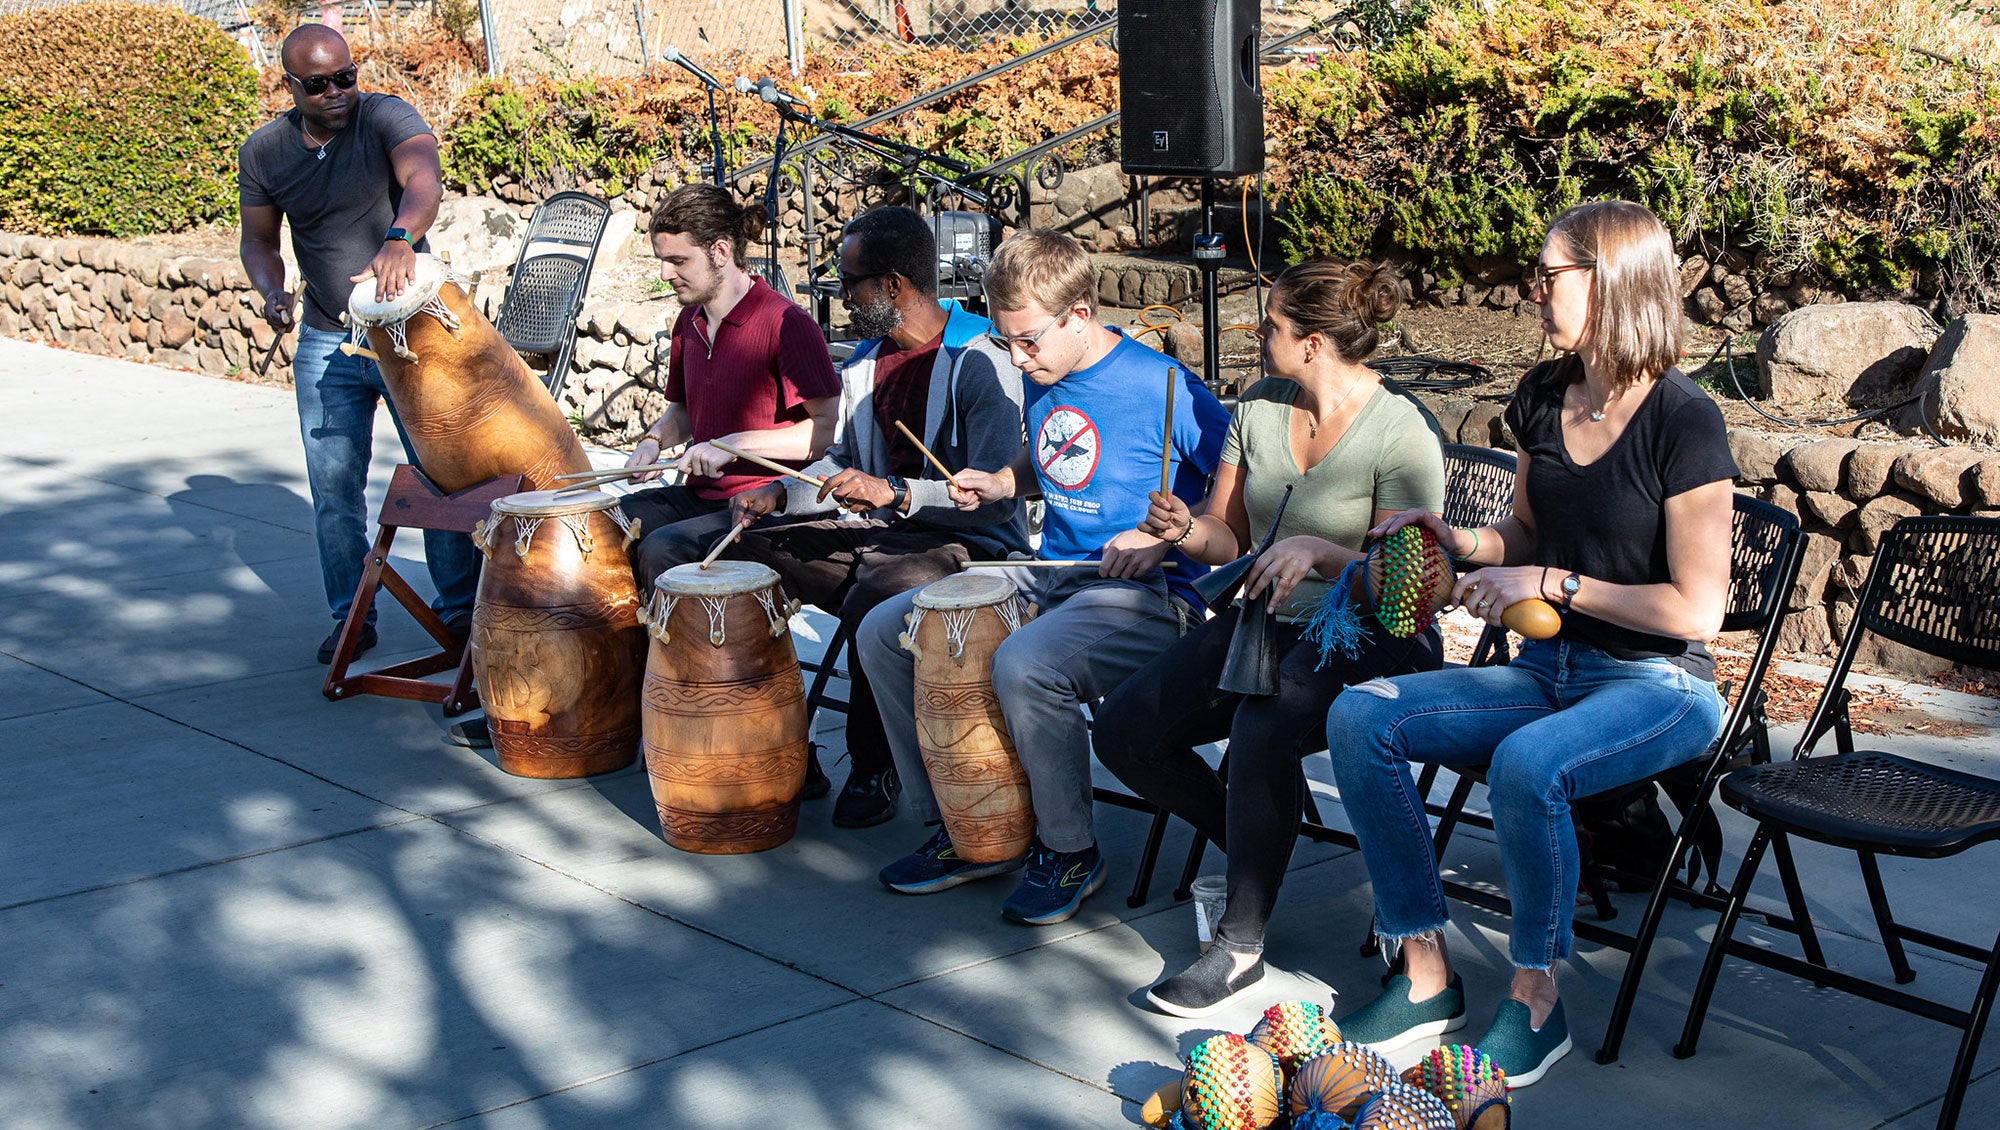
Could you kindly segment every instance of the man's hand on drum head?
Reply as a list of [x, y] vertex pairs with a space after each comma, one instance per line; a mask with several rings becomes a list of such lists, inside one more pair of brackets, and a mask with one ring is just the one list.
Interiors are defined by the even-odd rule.
[[720, 477], [727, 465], [735, 460], [735, 456], [723, 451], [708, 442], [689, 445], [678, 459], [678, 467], [684, 474], [692, 476]]
[[1134, 528], [1121, 532], [1104, 546], [1100, 564], [1100, 575], [1109, 578], [1138, 578], [1158, 568], [1169, 547], [1167, 542]]
[[279, 289], [265, 296], [265, 304], [264, 317], [268, 324], [281, 333], [291, 328], [295, 320], [293, 294]]
[[361, 283], [373, 277], [376, 281], [376, 296], [378, 301], [390, 301], [400, 296], [409, 286], [413, 278], [416, 260], [413, 246], [401, 239], [386, 241], [368, 267], [360, 274], [351, 277], [350, 281]]
[[895, 499], [895, 491], [886, 480], [869, 475], [855, 468], [846, 468], [826, 479], [818, 492], [818, 499], [823, 501], [830, 497], [843, 509], [855, 513], [865, 513], [889, 505]]
[[974, 510], [985, 504], [1014, 497], [1014, 485], [1011, 470], [993, 473], [967, 468], [953, 474], [959, 486], [947, 488], [951, 500], [961, 510]]
[[786, 499], [786, 491], [782, 484], [774, 482], [733, 495], [730, 500], [730, 511], [732, 523], [739, 526], [749, 526], [765, 517], [783, 510]]

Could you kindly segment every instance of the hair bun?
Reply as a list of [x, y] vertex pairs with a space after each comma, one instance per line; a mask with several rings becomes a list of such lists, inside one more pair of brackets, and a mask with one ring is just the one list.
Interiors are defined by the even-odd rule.
[[767, 229], [766, 219], [762, 206], [741, 205], [737, 223], [738, 230], [745, 242], [754, 243], [763, 237]]
[[1347, 307], [1356, 319], [1366, 325], [1377, 326], [1394, 318], [1406, 301], [1407, 292], [1404, 280], [1386, 263], [1355, 262], [1349, 265], [1347, 289], [1344, 296]]

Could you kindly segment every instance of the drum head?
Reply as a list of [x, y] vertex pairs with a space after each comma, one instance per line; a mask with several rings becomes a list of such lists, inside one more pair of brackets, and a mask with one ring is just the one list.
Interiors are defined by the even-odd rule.
[[915, 606], [932, 610], [955, 610], [984, 607], [1001, 603], [1017, 593], [1015, 586], [1004, 577], [981, 573], [968, 573], [942, 579], [925, 586], [914, 598]]
[[742, 561], [718, 560], [704, 568], [696, 562], [670, 568], [656, 579], [656, 587], [661, 590], [685, 596], [722, 596], [754, 592], [775, 585], [779, 580], [777, 572], [762, 564]]
[[377, 300], [378, 280], [371, 278], [355, 285], [349, 300], [349, 314], [352, 321], [363, 326], [376, 326], [406, 321], [436, 296], [445, 278], [445, 270], [442, 263], [436, 256], [420, 252], [416, 257], [413, 279], [404, 292], [390, 303]]
[[607, 510], [617, 505], [618, 497], [597, 490], [565, 492], [550, 489], [516, 493], [495, 500], [492, 505], [493, 514], [526, 517], [550, 517]]

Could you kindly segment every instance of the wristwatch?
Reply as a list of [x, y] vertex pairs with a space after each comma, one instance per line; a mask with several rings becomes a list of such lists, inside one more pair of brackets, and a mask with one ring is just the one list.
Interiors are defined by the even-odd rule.
[[1562, 607], [1564, 611], [1568, 611], [1575, 596], [1580, 588], [1580, 575], [1572, 570], [1561, 582], [1559, 587], [1562, 594]]
[[898, 476], [890, 476], [885, 480], [892, 490], [892, 498], [887, 507], [896, 512], [901, 513], [908, 499], [909, 493], [906, 480]]
[[414, 238], [406, 229], [399, 227], [393, 227], [386, 232], [383, 242], [402, 240], [414, 248]]

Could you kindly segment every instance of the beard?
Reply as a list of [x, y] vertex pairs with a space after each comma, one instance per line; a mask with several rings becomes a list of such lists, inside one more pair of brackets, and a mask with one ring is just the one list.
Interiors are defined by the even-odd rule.
[[903, 325], [901, 310], [891, 302], [883, 301], [876, 304], [849, 306], [850, 330], [862, 339], [882, 338]]

